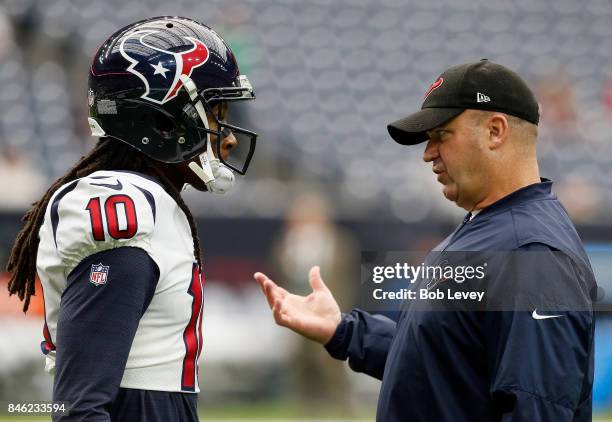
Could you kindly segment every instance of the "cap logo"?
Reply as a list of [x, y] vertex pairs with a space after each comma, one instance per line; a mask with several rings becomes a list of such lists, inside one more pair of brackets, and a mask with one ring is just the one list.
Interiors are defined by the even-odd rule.
[[479, 92], [477, 92], [477, 103], [488, 102], [492, 101], [491, 100], [490, 97]]
[[444, 80], [441, 76], [438, 80], [437, 80], [432, 84], [431, 85], [426, 93], [425, 92], [424, 99], [426, 99], [431, 93], [431, 92], [441, 86]]

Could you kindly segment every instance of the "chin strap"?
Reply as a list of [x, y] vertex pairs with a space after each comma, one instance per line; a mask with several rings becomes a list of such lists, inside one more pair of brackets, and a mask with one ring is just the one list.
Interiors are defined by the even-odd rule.
[[[209, 192], [223, 194], [230, 190], [234, 185], [235, 177], [232, 171], [221, 163], [219, 159], [213, 154], [209, 132], [206, 135], [207, 142], [206, 147], [206, 151], [199, 155], [201, 166], [193, 161], [189, 162], [188, 166], [206, 185]], [[188, 93], [192, 101], [195, 101], [198, 97], [196, 84], [190, 78], [185, 75], [181, 75], [180, 79], [184, 87]], [[196, 110], [206, 129], [209, 129], [206, 113], [200, 99], [194, 105]]]

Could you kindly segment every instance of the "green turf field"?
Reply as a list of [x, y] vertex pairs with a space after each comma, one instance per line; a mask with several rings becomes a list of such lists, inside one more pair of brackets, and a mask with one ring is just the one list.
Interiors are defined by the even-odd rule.
[[[242, 419], [232, 418], [212, 419], [201, 416], [200, 419], [203, 422], [245, 422], [256, 421], [271, 420], [275, 422], [319, 422], [317, 421], [326, 422], [370, 422], [374, 419], [281, 419], [259, 418], [252, 418]], [[0, 422], [9, 422], [13, 421], [18, 422], [18, 421], [25, 422], [49, 422], [51, 418], [31, 417], [8, 417], [4, 418], [0, 417]], [[600, 418], [593, 418], [593, 422], [612, 422], [612, 416], [608, 417]]]
[[[217, 407], [200, 405], [200, 411], [199, 416], [201, 421], [205, 422], [237, 422], [260, 421], [289, 422], [313, 422], [317, 421], [330, 422], [370, 422], [374, 420], [374, 415], [375, 409], [369, 409], [358, 412], [358, 415], [350, 418], [344, 417], [336, 412], [330, 412], [330, 417], [322, 417], [314, 418], [305, 416], [300, 412], [299, 408], [290, 404], [281, 402], [265, 402], [267, 403], [245, 404], [238, 404], [229, 406]], [[49, 422], [51, 417], [33, 416], [2, 416], [0, 418], [0, 422], [18, 421], [21, 422]]]
[[[374, 416], [373, 411], [354, 418], [341, 418], [337, 417], [323, 418], [316, 418], [301, 417], [296, 415], [296, 409], [289, 406], [273, 405], [247, 405], [204, 410], [200, 412], [200, 420], [204, 422], [237, 422], [260, 421], [289, 422], [368, 422], [374, 421]], [[17, 416], [0, 416], [0, 422], [20, 421], [21, 422], [50, 422], [50, 417]], [[594, 417], [594, 422], [612, 422], [612, 413], [608, 413]]]

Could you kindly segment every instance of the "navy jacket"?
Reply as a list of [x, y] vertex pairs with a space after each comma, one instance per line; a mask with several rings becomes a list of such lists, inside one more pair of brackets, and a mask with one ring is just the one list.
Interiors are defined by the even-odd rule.
[[326, 348], [333, 357], [348, 360], [351, 368], [382, 380], [377, 412], [377, 422], [437, 421], [475, 421], [584, 422], [592, 420], [592, 405], [594, 320], [589, 295], [595, 285], [593, 273], [580, 239], [563, 206], [551, 192], [552, 181], [543, 179], [541, 183], [530, 185], [507, 196], [483, 210], [470, 220], [468, 215], [461, 225], [433, 251], [533, 251], [550, 255], [553, 271], [545, 271], [535, 264], [528, 272], [526, 283], [547, 287], [555, 294], [567, 293], [581, 306], [563, 311], [561, 318], [539, 319], [535, 309], [497, 311], [459, 310], [437, 312], [424, 301], [404, 308], [397, 323], [385, 317], [355, 310], [345, 315]]

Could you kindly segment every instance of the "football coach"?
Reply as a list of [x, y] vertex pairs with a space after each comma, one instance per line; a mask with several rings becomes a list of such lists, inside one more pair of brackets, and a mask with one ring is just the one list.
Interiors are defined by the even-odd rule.
[[513, 71], [486, 59], [449, 68], [432, 84], [419, 111], [388, 125], [389, 135], [400, 144], [413, 145], [426, 142], [423, 159], [432, 165], [445, 197], [468, 212], [462, 223], [433, 251], [506, 251], [547, 257], [540, 266], [540, 258], [523, 272], [520, 281], [528, 290], [535, 286], [549, 297], [570, 297], [572, 306], [553, 312], [534, 303], [534, 308], [499, 309], [494, 311], [457, 310], [441, 312], [431, 310], [426, 303], [403, 307], [397, 322], [357, 309], [344, 315], [321, 278], [318, 266], [311, 269], [309, 279], [313, 292], [305, 297], [291, 294], [260, 272], [254, 275], [264, 292], [277, 323], [324, 345], [332, 357], [348, 361], [351, 368], [382, 380], [377, 412], [378, 422], [483, 421], [576, 422], [591, 421], [594, 348], [594, 318], [590, 294], [596, 286], [592, 270], [580, 239], [562, 204], [551, 191], [552, 181], [540, 178], [536, 154], [539, 114], [538, 103], [528, 85]]

